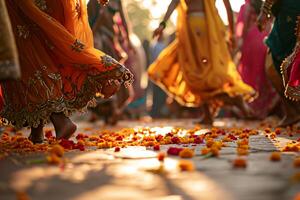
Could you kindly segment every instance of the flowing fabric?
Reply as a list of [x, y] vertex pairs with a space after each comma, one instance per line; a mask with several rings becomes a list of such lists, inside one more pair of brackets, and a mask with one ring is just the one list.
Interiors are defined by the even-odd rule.
[[255, 111], [255, 115], [260, 118], [265, 118], [273, 107], [277, 103], [278, 99], [276, 92], [267, 78], [265, 70], [265, 65], [267, 52], [267, 48], [263, 41], [268, 33], [267, 31], [261, 32], [258, 29], [256, 23], [257, 14], [251, 4], [250, 0], [247, 0], [245, 4], [241, 8], [238, 16], [237, 25], [237, 37], [241, 38], [243, 42], [241, 49], [241, 56], [240, 63], [238, 69], [244, 82], [248, 84], [254, 88], [258, 92], [259, 96], [254, 101], [250, 103], [250, 107]]
[[274, 6], [274, 10], [276, 10], [275, 16], [276, 18], [271, 32], [266, 42], [271, 51], [275, 67], [278, 73], [280, 73], [280, 67], [284, 59], [292, 53], [294, 48], [297, 41], [295, 34], [295, 30], [296, 26], [297, 18], [300, 14], [300, 0], [278, 0]]
[[184, 0], [181, 0], [179, 7], [178, 5], [177, 36], [174, 42], [170, 45], [161, 53], [159, 57], [150, 67], [148, 71], [150, 78], [181, 104], [190, 107], [198, 107], [204, 101], [209, 101], [214, 99], [217, 95], [226, 93], [231, 96], [242, 95], [248, 100], [254, 94], [254, 90], [248, 85], [243, 82], [233, 62], [227, 46], [225, 38], [226, 34], [226, 29], [216, 9], [214, 0], [203, 0], [205, 8], [205, 16], [187, 16], [187, 6]]
[[[300, 35], [299, 26], [298, 29], [298, 41], [295, 48], [293, 52], [290, 56], [285, 59], [281, 67], [281, 71], [283, 76], [283, 80], [285, 88], [285, 93], [286, 97], [290, 99], [295, 101], [299, 101], [300, 99]], [[298, 17], [298, 27], [300, 21], [300, 17]]]
[[66, 115], [73, 111], [79, 110], [84, 108], [92, 103], [96, 94], [102, 92], [104, 87], [114, 80], [118, 80], [122, 83], [129, 84], [132, 80], [132, 76], [130, 72], [116, 61], [102, 52], [93, 48], [93, 41], [92, 32], [89, 26], [88, 21], [86, 4], [85, 0], [38, 0], [34, 1], [30, 0], [6, 0], [8, 12], [10, 16], [18, 50], [20, 57], [20, 62], [22, 77], [20, 81], [10, 81], [2, 84], [3, 95], [2, 98], [4, 102], [1, 106], [1, 115], [17, 127], [27, 126], [36, 127], [41, 123], [46, 123], [49, 119], [50, 115], [55, 112], [64, 112]]
[[[19, 64], [16, 47], [9, 18], [6, 8], [5, 2], [6, 1], [2, 0], [0, 2], [0, 80], [15, 79], [20, 77], [20, 71]], [[0, 91], [0, 96], [1, 94], [1, 89]]]

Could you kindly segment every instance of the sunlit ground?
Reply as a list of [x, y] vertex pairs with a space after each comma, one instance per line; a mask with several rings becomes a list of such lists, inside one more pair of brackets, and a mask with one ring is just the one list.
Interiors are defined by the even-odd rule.
[[[188, 160], [193, 163], [195, 170], [190, 172], [181, 172], [178, 166], [182, 159], [177, 156], [168, 156], [163, 163], [159, 162], [156, 157], [158, 152], [151, 147], [137, 146], [122, 148], [120, 152], [115, 152], [114, 148], [98, 149], [82, 152], [75, 151], [67, 153], [68, 162], [62, 166], [55, 166], [44, 164], [25, 164], [31, 160], [36, 159], [36, 156], [15, 156], [7, 160], [0, 160], [0, 170], [3, 174], [0, 178], [0, 199], [15, 199], [16, 191], [23, 191], [34, 199], [74, 199], [78, 200], [93, 199], [117, 199], [161, 199], [165, 200], [190, 199], [264, 199], [292, 199], [300, 188], [300, 184], [292, 180], [297, 180], [297, 169], [293, 167], [292, 161], [297, 154], [289, 152], [282, 154], [282, 161], [274, 163], [269, 160], [271, 152], [280, 150], [289, 142], [296, 138], [285, 135], [279, 135], [276, 139], [267, 138], [262, 131], [260, 135], [251, 136], [249, 140], [249, 156], [241, 156], [247, 160], [247, 168], [233, 169], [232, 162], [237, 157], [236, 152], [237, 143], [233, 142], [226, 143], [226, 147], [222, 148], [219, 158], [206, 158], [201, 155], [201, 150], [205, 147], [205, 143], [196, 145], [190, 144], [175, 144], [161, 146], [161, 152], [166, 152], [169, 147], [182, 147], [194, 149], [195, 156]], [[142, 138], [151, 136], [166, 135], [175, 128], [180, 128], [176, 135], [180, 137], [188, 136], [189, 129], [195, 127], [192, 120], [186, 119], [184, 120], [159, 120], [151, 122], [139, 121], [121, 121], [115, 129], [129, 127], [133, 128]], [[218, 119], [214, 125], [222, 128], [233, 127], [256, 128], [260, 123], [239, 121], [231, 119]], [[111, 127], [106, 127], [100, 122], [92, 124], [82, 121], [78, 121], [79, 128], [78, 133], [83, 132], [91, 134]], [[210, 130], [203, 127], [196, 131], [194, 135], [201, 135], [206, 133]], [[131, 134], [123, 140], [130, 140]]]
[[[293, 200], [300, 189], [300, 179], [299, 168], [294, 167], [293, 161], [300, 154], [296, 152], [282, 152], [280, 162], [270, 162], [270, 153], [282, 150], [286, 144], [293, 142], [295, 145], [299, 133], [277, 135], [275, 139], [271, 137], [272, 133], [268, 133], [260, 127], [260, 122], [229, 119], [217, 119], [213, 125], [221, 129], [228, 128], [238, 128], [259, 130], [259, 134], [249, 137], [249, 155], [237, 155], [238, 143], [233, 141], [228, 142], [221, 148], [219, 157], [204, 156], [201, 151], [208, 145], [207, 141], [199, 144], [190, 143], [161, 145], [160, 152], [167, 152], [170, 147], [183, 148], [188, 148], [194, 151], [194, 156], [190, 158], [182, 158], [172, 155], [168, 155], [163, 162], [157, 159], [158, 152], [151, 146], [129, 146], [122, 148], [117, 153], [115, 148], [99, 148], [92, 147], [82, 152], [75, 150], [70, 151], [65, 154], [65, 163], [58, 165], [50, 165], [46, 163], [33, 163], [32, 161], [45, 158], [46, 153], [34, 154], [23, 154], [19, 155], [14, 153], [7, 157], [0, 159], [0, 198], [5, 200], [16, 199], [17, 193], [20, 200], [35, 199], [51, 200], [63, 199], [88, 200], [103, 199], [108, 200], [133, 199], [172, 200], [215, 199], [229, 200], [234, 199], [276, 200], [289, 199]], [[96, 134], [106, 129], [117, 130], [124, 128], [132, 128], [133, 132], [123, 138], [123, 142], [130, 141], [135, 137], [139, 139], [135, 142], [140, 142], [144, 139], [159, 136], [165, 137], [176, 128], [176, 137], [183, 138], [189, 137], [190, 130], [196, 128], [192, 119], [144, 121], [121, 121], [115, 128], [103, 126], [103, 122], [89, 123], [84, 120], [75, 119], [79, 127], [77, 133]], [[169, 1], [165, 0], [154, 8], [155, 14], [154, 18], [159, 18], [166, 8]], [[196, 136], [202, 136], [212, 130], [208, 127], [200, 126], [192, 133]], [[237, 157], [242, 158], [246, 161], [246, 168], [234, 168], [233, 163]], [[189, 171], [184, 171], [179, 167], [181, 162], [187, 162], [194, 168]], [[233, 0], [233, 5], [235, 10], [239, 8], [241, 1]], [[214, 140], [219, 141], [224, 139], [224, 135], [220, 135]], [[144, 0], [143, 5], [147, 7], [150, 1]], [[273, 118], [265, 123], [272, 125]], [[220, 9], [221, 16], [225, 13]], [[221, 1], [217, 1], [218, 7]], [[29, 135], [27, 130], [24, 134]]]

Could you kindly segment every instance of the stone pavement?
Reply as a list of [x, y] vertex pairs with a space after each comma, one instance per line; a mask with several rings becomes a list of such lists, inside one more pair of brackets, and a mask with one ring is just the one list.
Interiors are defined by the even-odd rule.
[[[223, 148], [219, 157], [206, 159], [200, 156], [200, 150], [204, 145], [198, 145], [196, 149], [197, 155], [192, 159], [197, 169], [193, 172], [180, 172], [177, 168], [178, 157], [167, 156], [164, 164], [166, 173], [158, 174], [148, 171], [159, 167], [159, 163], [156, 158], [156, 153], [149, 148], [141, 147], [129, 147], [116, 154], [112, 149], [102, 150], [98, 149], [82, 152], [75, 151], [67, 153], [67, 157], [70, 161], [64, 168], [45, 164], [26, 164], [26, 161], [44, 157], [45, 155], [14, 156], [0, 161], [0, 200], [16, 199], [16, 191], [25, 191], [32, 200], [48, 200], [68, 199], [77, 200], [142, 200], [146, 199], [157, 200], [187, 200], [200, 199], [225, 200], [229, 199], [246, 200], [293, 200], [295, 196], [300, 190], [300, 182], [293, 181], [293, 177], [300, 171], [293, 167], [293, 160], [296, 153], [283, 153], [281, 162], [273, 162], [269, 161], [270, 153], [280, 148], [293, 138], [287, 137], [277, 138], [277, 142], [272, 141], [263, 135], [257, 135], [250, 138], [250, 153], [247, 157], [248, 165], [247, 169], [236, 169], [232, 167], [231, 161], [236, 158], [236, 147], [234, 143]], [[162, 120], [154, 122], [142, 122], [138, 121], [122, 122], [115, 128], [146, 126], [154, 127], [159, 126], [170, 126], [188, 128], [194, 127], [192, 120]], [[240, 125], [251, 128], [255, 123], [236, 122], [232, 120], [220, 120], [214, 125], [221, 126], [233, 126]], [[86, 132], [105, 128], [99, 123], [91, 124], [79, 121], [79, 129]], [[161, 150], [167, 150], [168, 146], [164, 146]]]

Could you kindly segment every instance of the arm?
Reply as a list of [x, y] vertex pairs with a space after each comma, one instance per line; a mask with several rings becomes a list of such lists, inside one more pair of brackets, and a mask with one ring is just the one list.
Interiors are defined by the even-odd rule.
[[232, 8], [229, 0], [223, 0], [227, 13], [228, 20], [231, 34], [232, 37], [234, 34], [234, 17]]
[[245, 37], [248, 31], [250, 25], [251, 15], [253, 11], [253, 7], [252, 9], [251, 5], [247, 5], [245, 9], [245, 19], [244, 26], [242, 34], [242, 38], [246, 38]]
[[101, 10], [104, 8], [100, 8], [100, 10], [98, 10], [99, 14], [99, 15], [91, 28], [92, 28], [93, 33], [95, 33], [98, 29], [98, 28], [102, 26], [103, 25], [102, 21], [103, 23], [103, 18], [104, 10]]
[[180, 1], [181, 0], [172, 0], [169, 6], [168, 7], [167, 11], [164, 17], [162, 22], [160, 23], [159, 27], [155, 30], [153, 34], [153, 38], [162, 35], [164, 28], [165, 30], [166, 23], [178, 5]]
[[130, 49], [135, 53], [136, 53], [136, 51], [133, 44], [132, 43], [130, 39], [131, 27], [129, 23], [130, 22], [128, 15], [126, 11], [123, 7], [122, 1], [120, 0], [119, 1], [119, 11], [122, 22], [123, 22], [126, 34], [126, 38], [128, 42], [129, 48]]
[[230, 31], [229, 34], [230, 32], [229, 38], [230, 36], [229, 41], [230, 39], [229, 43], [232, 53], [234, 49], [235, 51], [236, 46], [235, 35], [234, 18], [233, 11], [231, 7], [230, 1], [228, 0], [223, 0], [223, 2], [225, 6], [227, 13], [228, 20], [229, 24]]
[[257, 21], [257, 25], [260, 31], [264, 31], [267, 23], [271, 18], [272, 14], [272, 8], [275, 3], [277, 3], [278, 0], [267, 0], [264, 2], [259, 15]]
[[169, 6], [168, 7], [167, 11], [163, 19], [164, 22], [167, 22], [174, 11], [177, 7], [180, 1], [181, 0], [172, 0]]

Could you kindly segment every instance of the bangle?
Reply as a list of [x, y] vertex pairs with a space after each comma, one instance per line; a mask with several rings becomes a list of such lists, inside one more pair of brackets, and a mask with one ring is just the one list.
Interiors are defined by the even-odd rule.
[[264, 15], [265, 14], [269, 19], [271, 16], [272, 12], [271, 10], [274, 4], [274, 1], [272, 0], [266, 0], [263, 5], [262, 7], [262, 11]]
[[108, 4], [109, 2], [109, 0], [97, 0], [99, 4], [103, 5], [104, 6]]
[[160, 22], [159, 26], [162, 26], [165, 30], [166, 26], [166, 23], [167, 22], [164, 21]]

